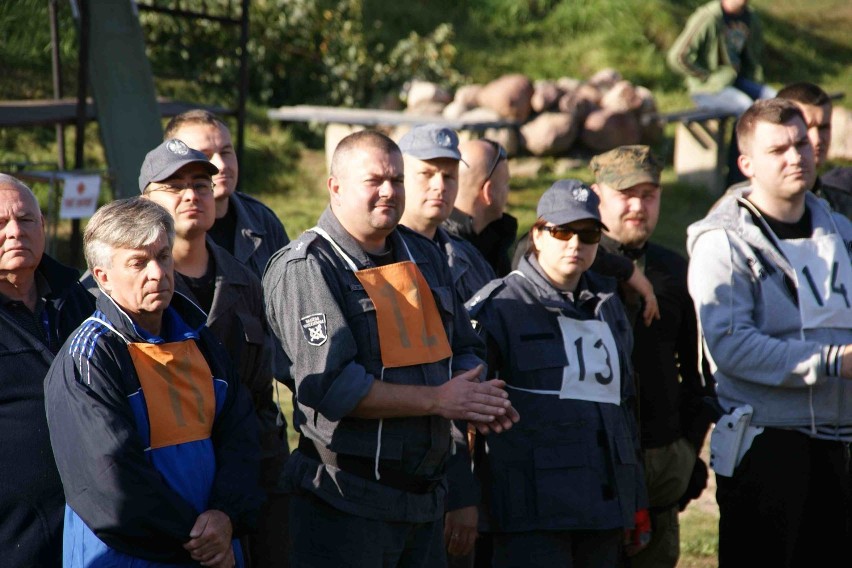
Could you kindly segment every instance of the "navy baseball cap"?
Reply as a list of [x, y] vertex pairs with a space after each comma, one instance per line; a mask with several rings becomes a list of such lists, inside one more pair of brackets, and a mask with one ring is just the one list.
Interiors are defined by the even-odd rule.
[[140, 192], [144, 192], [145, 187], [152, 182], [158, 182], [167, 179], [184, 166], [193, 163], [202, 163], [211, 176], [219, 172], [218, 168], [208, 160], [205, 154], [189, 147], [182, 141], [178, 139], [170, 139], [163, 142], [147, 154], [141, 167], [139, 179]]
[[564, 225], [576, 221], [587, 219], [595, 219], [605, 231], [609, 229], [601, 222], [599, 208], [600, 200], [593, 190], [587, 185], [576, 179], [557, 180], [541, 197], [537, 206], [537, 217], [555, 225]]
[[398, 145], [402, 153], [423, 160], [428, 160], [440, 158], [448, 158], [461, 161], [461, 154], [459, 150], [459, 139], [457, 133], [452, 129], [434, 124], [416, 125], [401, 138]]

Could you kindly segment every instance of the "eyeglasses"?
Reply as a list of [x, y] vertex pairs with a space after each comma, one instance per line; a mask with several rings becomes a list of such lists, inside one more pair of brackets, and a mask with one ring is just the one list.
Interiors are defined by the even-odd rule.
[[210, 194], [215, 186], [215, 184], [210, 180], [196, 180], [189, 184], [186, 184], [182, 186], [176, 185], [164, 185], [157, 187], [148, 189], [147, 192], [160, 191], [166, 192], [172, 195], [182, 196], [185, 191], [190, 190], [194, 191], [198, 196], [205, 196]]
[[490, 139], [484, 138], [481, 140], [489, 145], [495, 150], [495, 156], [491, 165], [487, 176], [484, 181], [490, 180], [499, 162], [507, 159], [507, 154], [505, 148], [500, 144]]
[[568, 225], [562, 225], [556, 226], [552, 225], [542, 227], [542, 230], [549, 232], [552, 237], [561, 241], [570, 241], [575, 234], [583, 244], [595, 244], [599, 243], [602, 237], [602, 231], [600, 227], [589, 228], [585, 229], [579, 229], [573, 228]]

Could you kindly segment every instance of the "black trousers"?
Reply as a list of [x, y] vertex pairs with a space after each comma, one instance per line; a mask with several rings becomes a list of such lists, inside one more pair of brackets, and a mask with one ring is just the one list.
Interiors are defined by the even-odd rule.
[[719, 568], [769, 566], [773, 568], [827, 566], [846, 565], [850, 562], [849, 549], [850, 538], [849, 519], [850, 504], [849, 447], [846, 443], [813, 439], [804, 434], [780, 429], [767, 428], [757, 436], [732, 477], [717, 476], [717, 500], [720, 510], [719, 545]]

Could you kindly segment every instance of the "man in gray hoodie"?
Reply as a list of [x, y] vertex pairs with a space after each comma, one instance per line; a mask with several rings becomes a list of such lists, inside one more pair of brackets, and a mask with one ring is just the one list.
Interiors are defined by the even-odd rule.
[[720, 200], [706, 217], [688, 228], [689, 289], [697, 310], [705, 351], [717, 383], [718, 400], [725, 411], [711, 437], [711, 462], [717, 474], [717, 499], [720, 508], [719, 559], [722, 566], [774, 566], [831, 565], [848, 554], [850, 498], [849, 479], [849, 444], [852, 440], [852, 306], [852, 224], [808, 191], [815, 181], [814, 153], [800, 109], [787, 100], [758, 101], [738, 120], [739, 166], [750, 183]]

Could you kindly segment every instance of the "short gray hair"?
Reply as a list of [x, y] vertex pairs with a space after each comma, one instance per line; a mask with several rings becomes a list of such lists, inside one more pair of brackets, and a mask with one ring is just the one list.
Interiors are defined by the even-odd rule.
[[101, 207], [88, 222], [84, 236], [84, 253], [89, 271], [96, 267], [111, 268], [113, 250], [117, 248], [139, 249], [151, 244], [162, 234], [166, 234], [170, 248], [173, 244], [175, 237], [174, 221], [171, 215], [166, 209], [150, 200], [139, 197], [133, 197], [114, 201]]
[[0, 187], [7, 186], [11, 186], [23, 194], [28, 195], [36, 204], [38, 207], [38, 200], [35, 194], [30, 187], [20, 180], [8, 174], [0, 173]]

